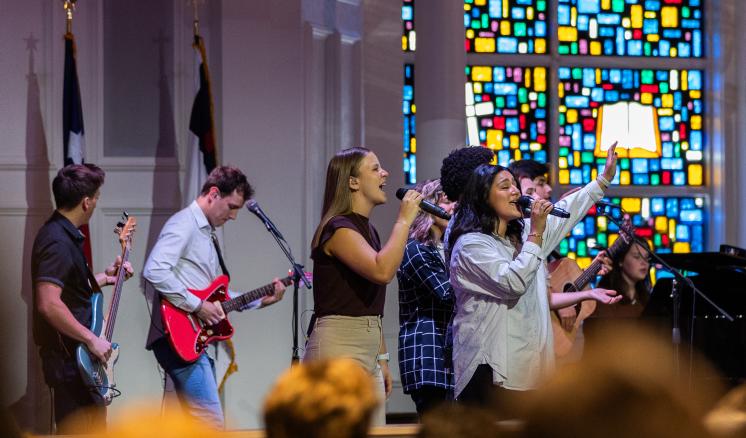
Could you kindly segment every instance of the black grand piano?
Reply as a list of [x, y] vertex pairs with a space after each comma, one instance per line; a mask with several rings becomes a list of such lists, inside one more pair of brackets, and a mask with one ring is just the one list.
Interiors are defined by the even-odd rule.
[[[681, 289], [680, 321], [683, 355], [690, 338], [693, 323], [693, 345], [715, 365], [726, 379], [728, 384], [735, 385], [746, 381], [746, 255], [736, 248], [723, 245], [720, 252], [676, 254], [657, 254], [672, 266], [682, 271], [691, 279], [695, 286], [734, 318], [732, 322], [723, 317], [718, 310], [700, 297], [693, 298], [693, 290], [684, 283]], [[670, 327], [672, 312], [672, 278], [662, 278], [657, 281], [648, 304], [643, 313], [643, 318], [656, 318], [667, 321]]]

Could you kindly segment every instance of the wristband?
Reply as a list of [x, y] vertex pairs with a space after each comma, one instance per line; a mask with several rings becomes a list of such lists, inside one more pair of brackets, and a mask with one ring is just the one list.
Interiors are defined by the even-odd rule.
[[608, 188], [610, 185], [610, 181], [606, 179], [603, 175], [598, 175], [597, 177], [597, 181], [606, 188]]
[[391, 361], [390, 360], [390, 355], [387, 351], [387, 353], [379, 354], [377, 356], [377, 361], [385, 360], [387, 362]]

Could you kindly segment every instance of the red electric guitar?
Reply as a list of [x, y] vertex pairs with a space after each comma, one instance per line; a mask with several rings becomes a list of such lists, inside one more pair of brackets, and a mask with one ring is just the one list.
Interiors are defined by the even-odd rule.
[[[226, 318], [214, 325], [206, 325], [195, 315], [178, 308], [165, 299], [161, 299], [161, 307], [162, 319], [165, 333], [171, 345], [180, 358], [188, 362], [194, 362], [211, 342], [230, 339], [235, 331], [227, 318], [227, 313], [239, 309], [255, 300], [272, 294], [275, 286], [271, 283], [232, 299], [228, 298], [228, 288], [229, 278], [223, 274], [214, 280], [208, 287], [202, 290], [187, 290], [204, 301], [220, 301]], [[293, 277], [289, 276], [279, 280], [286, 286], [291, 285]], [[312, 274], [306, 273], [307, 278]]]

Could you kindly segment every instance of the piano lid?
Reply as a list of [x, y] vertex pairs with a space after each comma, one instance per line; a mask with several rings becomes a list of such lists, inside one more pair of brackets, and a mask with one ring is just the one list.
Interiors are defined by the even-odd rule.
[[675, 268], [688, 271], [695, 272], [705, 275], [708, 274], [713, 274], [726, 271], [727, 272], [746, 275], [746, 258], [719, 252], [704, 252], [700, 253], [657, 253], [661, 258]]

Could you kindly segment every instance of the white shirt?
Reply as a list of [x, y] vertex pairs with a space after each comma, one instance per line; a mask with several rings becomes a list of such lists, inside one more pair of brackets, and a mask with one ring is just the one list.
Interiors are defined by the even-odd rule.
[[[148, 345], [163, 335], [159, 301], [163, 297], [175, 306], [188, 312], [193, 312], [199, 307], [201, 300], [186, 289], [200, 290], [209, 286], [215, 278], [222, 274], [216, 249], [212, 241], [211, 234], [215, 231], [195, 200], [187, 207], [170, 217], [162, 229], [157, 241], [146, 262], [143, 271], [143, 276], [155, 289], [160, 294], [155, 294], [153, 301], [151, 332], [148, 336]], [[255, 300], [247, 308], [258, 308], [262, 300]], [[241, 294], [229, 290], [229, 297], [235, 297]]]
[[493, 383], [514, 390], [528, 390], [536, 388], [544, 377], [554, 369], [553, 339], [550, 321], [547, 281], [546, 257], [584, 216], [591, 205], [601, 199], [603, 192], [597, 182], [593, 181], [577, 192], [558, 202], [558, 206], [572, 213], [569, 219], [548, 216], [542, 246], [526, 241], [530, 228], [530, 220], [525, 221], [522, 250], [519, 254], [508, 240], [499, 236], [474, 233], [462, 235], [454, 245], [450, 262], [450, 281], [456, 297], [456, 312], [453, 325], [453, 358], [455, 378], [455, 394], [459, 395], [471, 379], [478, 365], [487, 364], [493, 369]]

